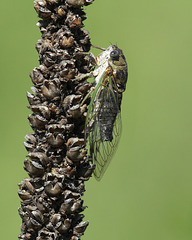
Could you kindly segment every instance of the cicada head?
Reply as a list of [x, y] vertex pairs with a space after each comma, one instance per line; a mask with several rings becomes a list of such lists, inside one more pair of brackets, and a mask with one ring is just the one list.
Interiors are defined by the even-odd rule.
[[124, 92], [126, 88], [126, 84], [128, 76], [128, 69], [126, 60], [124, 55], [121, 49], [120, 49], [115, 45], [111, 45], [108, 49], [110, 50], [108, 62], [110, 67], [111, 67], [113, 76], [115, 81], [117, 85], [118, 92]]

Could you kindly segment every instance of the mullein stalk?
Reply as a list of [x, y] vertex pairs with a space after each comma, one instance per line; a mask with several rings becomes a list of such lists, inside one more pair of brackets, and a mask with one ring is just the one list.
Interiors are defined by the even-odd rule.
[[87, 31], [82, 29], [84, 21], [86, 17], [82, 7], [91, 4], [94, 0], [34, 0], [34, 6], [41, 20], [37, 24], [43, 37], [37, 41], [36, 48], [39, 54], [39, 66], [34, 68], [30, 75], [32, 81], [34, 85], [31, 89], [33, 93], [27, 93], [27, 97], [30, 105], [29, 108], [32, 112], [28, 117], [31, 126], [34, 132], [26, 135], [26, 141], [24, 144], [28, 152], [27, 158], [24, 162], [25, 168], [29, 176], [20, 183], [18, 193], [21, 199], [21, 206], [19, 213], [22, 219], [21, 233], [19, 239], [31, 240], [35, 239], [66, 240], [76, 240], [80, 239], [88, 225], [88, 221], [83, 221], [84, 216], [81, 212], [85, 209], [82, 198], [85, 190], [84, 182], [88, 180], [94, 170], [94, 165], [89, 163], [85, 147], [84, 136], [84, 128], [88, 101], [82, 105], [81, 103], [92, 85], [85, 80], [75, 80], [81, 74], [90, 72], [92, 68], [92, 64], [87, 53], [90, 49], [91, 44], [89, 36]]

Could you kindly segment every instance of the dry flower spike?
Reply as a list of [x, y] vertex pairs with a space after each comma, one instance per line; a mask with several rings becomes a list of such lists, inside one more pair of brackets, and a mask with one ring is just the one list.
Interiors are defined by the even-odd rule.
[[28, 118], [34, 133], [26, 135], [26, 141], [24, 144], [28, 153], [27, 158], [24, 162], [25, 168], [29, 176], [20, 183], [18, 193], [21, 200], [21, 206], [19, 213], [22, 219], [21, 233], [19, 239], [31, 240], [35, 239], [39, 240], [46, 239], [54, 240], [58, 239], [69, 240], [76, 240], [80, 239], [88, 225], [88, 221], [83, 221], [84, 216], [82, 213], [85, 207], [81, 198], [85, 190], [84, 181], [88, 180], [94, 170], [94, 166], [89, 163], [84, 146], [84, 128], [87, 105], [80, 106], [80, 103], [87, 93], [91, 85], [85, 81], [72, 81], [79, 73], [86, 73], [91, 71], [92, 65], [87, 57], [84, 53], [89, 51], [91, 45], [89, 36], [87, 31], [82, 29], [84, 21], [86, 17], [82, 7], [91, 4], [94, 0], [34, 0], [34, 6], [36, 11], [41, 19], [37, 24], [42, 34], [42, 38], [37, 41], [36, 48], [39, 54], [40, 67], [35, 67], [30, 75], [33, 84], [32, 93], [27, 92], [27, 97], [30, 105], [29, 108], [32, 112]]

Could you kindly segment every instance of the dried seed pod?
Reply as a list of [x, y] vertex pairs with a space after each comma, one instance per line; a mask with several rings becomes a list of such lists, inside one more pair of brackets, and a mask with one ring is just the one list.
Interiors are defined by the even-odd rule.
[[26, 150], [30, 152], [31, 151], [33, 151], [34, 147], [34, 145], [26, 142], [24, 142], [24, 147], [25, 145]]
[[71, 240], [80, 240], [80, 238], [76, 236], [72, 236]]
[[82, 160], [85, 156], [86, 155], [86, 151], [84, 148], [83, 151], [81, 146], [75, 146], [77, 147], [73, 147], [68, 150], [66, 154], [68, 158], [75, 162], [78, 161]]
[[56, 240], [57, 238], [57, 233], [49, 231], [46, 227], [44, 228], [42, 228], [38, 233], [38, 235], [36, 239], [39, 240]]
[[95, 164], [90, 164], [92, 165], [86, 165], [83, 169], [83, 167], [79, 170], [79, 174], [81, 177], [80, 178], [84, 180], [88, 180], [91, 176], [93, 172], [95, 169]]
[[61, 41], [61, 46], [65, 48], [69, 48], [73, 46], [74, 42], [74, 38], [72, 36], [68, 37], [64, 36], [62, 40]]
[[54, 64], [55, 64], [57, 60], [57, 56], [56, 53], [50, 51], [46, 51], [44, 55], [43, 56], [43, 61], [46, 66], [49, 67]]
[[46, 166], [50, 161], [51, 160], [47, 157], [46, 153], [40, 152], [33, 152], [31, 153], [30, 153], [26, 156], [28, 157], [32, 160], [41, 164], [44, 166]]
[[50, 111], [48, 107], [39, 105], [32, 105], [28, 107], [30, 108], [28, 109], [31, 109], [34, 113], [39, 114], [40, 114], [47, 119], [51, 118], [50, 117]]
[[56, 124], [50, 124], [52, 125], [48, 125], [48, 131], [51, 133], [64, 133], [66, 128], [66, 125]]
[[87, 221], [79, 223], [75, 228], [74, 226], [73, 233], [77, 235], [78, 235], [83, 233], [89, 224], [89, 223], [90, 222]]
[[46, 1], [50, 4], [57, 4], [61, 1], [59, 0], [48, 0]]
[[19, 184], [18, 183], [20, 190], [25, 190], [31, 193], [34, 193], [35, 191], [35, 187], [31, 184], [30, 180], [32, 179], [27, 178], [25, 179]]
[[73, 220], [67, 218], [67, 219], [64, 220], [64, 222], [60, 222], [56, 225], [55, 230], [56, 228], [58, 232], [62, 233], [62, 234], [67, 232], [71, 225], [71, 221]]
[[44, 173], [44, 169], [42, 165], [36, 162], [32, 161], [30, 161], [26, 159], [24, 162], [25, 168], [27, 172], [31, 175], [38, 176], [42, 176]]
[[37, 115], [34, 115], [32, 114], [28, 116], [29, 122], [30, 120], [30, 124], [32, 128], [36, 128], [40, 130], [44, 129], [46, 124], [47, 124], [47, 120], [41, 116]]
[[66, 7], [63, 5], [62, 5], [58, 7], [57, 12], [60, 17], [64, 17], [66, 14]]
[[28, 200], [32, 198], [32, 195], [28, 192], [27, 192], [24, 190], [18, 190], [18, 194], [19, 196], [23, 201]]
[[62, 215], [65, 215], [71, 213], [71, 208], [74, 202], [74, 199], [70, 198], [72, 199], [68, 199], [63, 202], [65, 203], [62, 203], [62, 204], [59, 211]]
[[64, 99], [63, 104], [62, 104], [65, 111], [67, 111], [72, 105], [76, 105], [78, 102], [79, 104], [82, 98], [82, 95], [76, 95], [72, 94], [74, 95], [69, 95]]
[[37, 85], [42, 84], [42, 83], [45, 79], [43, 75], [39, 70], [38, 68], [34, 68], [33, 70], [34, 71], [30, 73], [30, 76], [33, 83]]
[[25, 138], [27, 141], [28, 142], [32, 144], [34, 144], [38, 141], [37, 140], [34, 134], [26, 134]]
[[55, 185], [51, 182], [47, 182], [45, 187], [45, 191], [48, 195], [53, 197], [58, 195], [60, 194], [62, 190], [62, 186], [60, 182], [59, 184], [58, 181]]
[[47, 18], [48, 20], [51, 16], [51, 12], [47, 7], [46, 9], [47, 4], [45, 0], [40, 0], [42, 1], [36, 0], [34, 2], [34, 7], [36, 11], [37, 12], [39, 17], [46, 20]]
[[[48, 51], [52, 50], [52, 44], [50, 40], [48, 39], [39, 39], [36, 45], [36, 50], [39, 52], [37, 53], [44, 54], [45, 51], [50, 50]], [[50, 55], [50, 52], [49, 53]]]
[[83, 201], [81, 200], [76, 200], [71, 207], [71, 212], [73, 212], [73, 213], [77, 211], [78, 210], [82, 211], [80, 210], [83, 210], [81, 208]]
[[60, 95], [59, 82], [59, 81], [55, 79], [56, 80], [45, 80], [42, 87], [41, 88], [43, 94], [46, 98], [51, 99], [56, 97]]
[[55, 226], [61, 219], [61, 215], [59, 214], [56, 214], [52, 215], [51, 219], [51, 223]]
[[77, 146], [83, 146], [85, 142], [83, 138], [79, 139], [81, 138], [69, 138], [66, 144], [67, 147], [69, 148]]
[[42, 223], [44, 222], [44, 218], [42, 213], [38, 210], [34, 210], [36, 211], [32, 211], [32, 213], [31, 213], [33, 217], [34, 217], [37, 222]]
[[28, 92], [27, 91], [27, 95], [28, 101], [30, 105], [39, 104], [40, 102], [40, 101], [37, 97], [32, 94]]
[[65, 190], [63, 193], [65, 199], [71, 198], [78, 199], [82, 196], [78, 193], [73, 192], [69, 190]]
[[68, 110], [67, 111], [67, 117], [71, 117], [77, 119], [77, 118], [81, 118], [86, 110], [87, 108], [88, 107], [84, 104], [85, 105], [81, 106], [78, 104], [74, 106], [73, 106]]
[[58, 147], [64, 144], [65, 140], [65, 139], [64, 135], [59, 133], [59, 134], [56, 135], [51, 133], [48, 133], [47, 136], [47, 140], [49, 144], [53, 147]]
[[66, 0], [66, 2], [70, 5], [74, 7], [78, 7], [76, 8], [83, 6], [85, 2], [85, 0]]
[[66, 131], [68, 134], [72, 132], [73, 132], [74, 128], [74, 124], [66, 124]]
[[83, 27], [82, 21], [81, 17], [77, 14], [71, 14], [73, 13], [69, 11], [68, 14], [66, 21], [66, 22], [69, 26], [69, 28], [79, 28]]
[[76, 94], [81, 94], [79, 95], [86, 94], [88, 92], [92, 85], [91, 83], [86, 83], [82, 85], [81, 83], [79, 87], [79, 85], [75, 88], [76, 92]]

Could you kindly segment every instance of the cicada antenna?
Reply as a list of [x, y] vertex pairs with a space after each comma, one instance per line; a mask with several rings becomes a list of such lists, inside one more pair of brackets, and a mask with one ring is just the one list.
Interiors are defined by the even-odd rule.
[[93, 47], [99, 49], [103, 51], [107, 50], [106, 49], [98, 46], [96, 46], [92, 44], [90, 45]]

